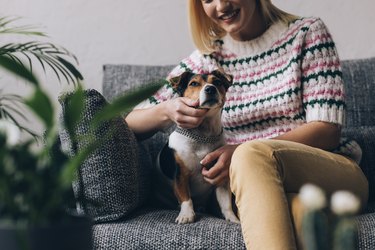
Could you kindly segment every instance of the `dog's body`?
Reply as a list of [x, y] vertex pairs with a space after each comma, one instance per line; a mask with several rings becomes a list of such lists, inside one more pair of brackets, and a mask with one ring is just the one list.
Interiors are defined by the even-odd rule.
[[[171, 179], [174, 192], [181, 206], [180, 212], [176, 220], [177, 223], [181, 224], [193, 222], [195, 218], [192, 197], [199, 199], [206, 199], [215, 187], [204, 180], [201, 172], [203, 167], [200, 163], [205, 156], [225, 144], [221, 122], [221, 110], [224, 104], [226, 90], [230, 85], [232, 80], [231, 76], [226, 75], [220, 71], [215, 71], [211, 74], [205, 75], [197, 75], [187, 72], [171, 81], [174, 87], [182, 96], [190, 98], [194, 100], [199, 100], [199, 108], [209, 109], [203, 121], [198, 128], [190, 129], [183, 129], [178, 127], [170, 136], [167, 151], [163, 153], [169, 155], [168, 159], [174, 161], [162, 170]], [[231, 201], [231, 193], [226, 183], [225, 185], [216, 187], [216, 196], [222, 213], [226, 220], [239, 223], [238, 219], [233, 213]]]

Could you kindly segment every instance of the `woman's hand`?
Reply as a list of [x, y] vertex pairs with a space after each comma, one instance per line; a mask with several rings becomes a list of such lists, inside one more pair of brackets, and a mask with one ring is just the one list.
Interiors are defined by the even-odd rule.
[[[203, 166], [202, 170], [202, 174], [207, 182], [213, 185], [219, 186], [223, 184], [229, 180], [229, 167], [231, 162], [231, 158], [235, 149], [236, 149], [238, 145], [226, 145], [206, 155], [201, 162]], [[215, 164], [210, 168], [208, 170], [205, 166], [213, 165], [211, 164]]]
[[186, 129], [198, 127], [203, 120], [207, 112], [207, 109], [197, 109], [199, 103], [188, 98], [184, 97], [179, 97], [158, 104], [152, 107], [140, 109], [135, 109], [126, 116], [126, 121], [130, 129], [136, 134], [137, 138], [142, 139], [148, 138], [156, 132], [167, 128], [174, 123], [181, 127]]
[[199, 126], [203, 120], [206, 113], [207, 113], [207, 109], [197, 109], [199, 103], [198, 101], [194, 101], [188, 98], [184, 97], [179, 97], [166, 102], [165, 106], [167, 115], [170, 120], [175, 123], [182, 128], [189, 129], [194, 128]]

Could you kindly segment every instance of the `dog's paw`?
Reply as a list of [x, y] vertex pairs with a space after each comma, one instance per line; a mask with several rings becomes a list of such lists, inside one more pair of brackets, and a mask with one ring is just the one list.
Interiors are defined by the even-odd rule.
[[195, 215], [194, 211], [184, 211], [186, 212], [181, 211], [175, 221], [176, 223], [180, 224], [193, 223], [195, 219]]
[[230, 213], [227, 213], [224, 215], [225, 219], [226, 220], [230, 222], [240, 224], [240, 222], [236, 215], [232, 212], [228, 212]]
[[226, 220], [233, 223], [240, 224], [240, 223], [239, 219], [235, 216], [234, 217], [230, 217], [226, 218]]
[[192, 201], [191, 199], [188, 200], [181, 203], [181, 209], [179, 214], [177, 218], [176, 219], [176, 223], [181, 224], [191, 223], [194, 222], [195, 218], [195, 214]]

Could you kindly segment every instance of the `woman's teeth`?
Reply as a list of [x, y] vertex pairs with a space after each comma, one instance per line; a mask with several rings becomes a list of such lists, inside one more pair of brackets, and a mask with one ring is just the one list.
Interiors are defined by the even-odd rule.
[[234, 10], [236, 11], [233, 11], [220, 17], [222, 20], [227, 20], [232, 18], [239, 13], [239, 10]]

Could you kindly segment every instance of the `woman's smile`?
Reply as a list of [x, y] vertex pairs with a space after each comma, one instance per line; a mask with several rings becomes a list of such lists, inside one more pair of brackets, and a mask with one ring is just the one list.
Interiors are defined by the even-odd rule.
[[233, 21], [238, 17], [240, 13], [240, 9], [235, 10], [231, 11], [230, 11], [226, 13], [219, 16], [219, 20], [220, 19], [225, 22], [228, 23]]
[[257, 8], [256, 0], [213, 0], [209, 1], [202, 1], [202, 6], [204, 11], [208, 17], [222, 29], [230, 35], [236, 40], [249, 40], [254, 38], [258, 36], [264, 32], [265, 26], [263, 18], [261, 17], [259, 8]]

